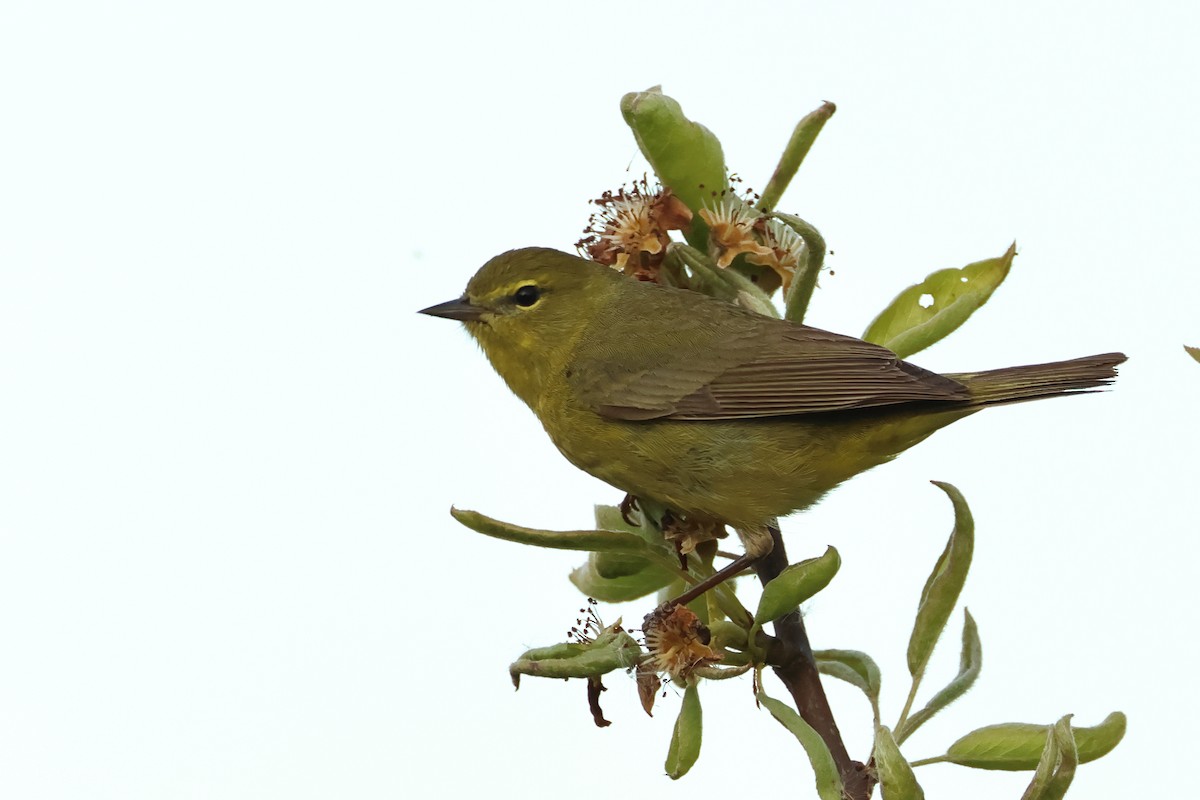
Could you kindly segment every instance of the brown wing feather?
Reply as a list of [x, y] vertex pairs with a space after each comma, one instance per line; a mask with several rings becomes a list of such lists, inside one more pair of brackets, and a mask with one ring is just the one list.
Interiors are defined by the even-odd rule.
[[[627, 420], [661, 419], [708, 420], [782, 416], [867, 408], [916, 401], [956, 401], [970, 399], [966, 388], [957, 381], [903, 362], [892, 351], [854, 338], [766, 317], [693, 293], [640, 284], [634, 291], [652, 293], [643, 298], [624, 298], [620, 306], [605, 310], [577, 347], [569, 379], [576, 396], [600, 415]], [[632, 314], [632, 309], [652, 309], [656, 315], [680, 322], [647, 338], [645, 320]]]

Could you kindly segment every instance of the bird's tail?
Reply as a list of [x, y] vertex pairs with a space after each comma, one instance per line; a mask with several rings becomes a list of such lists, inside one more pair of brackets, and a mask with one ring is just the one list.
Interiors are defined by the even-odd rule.
[[1125, 361], [1127, 357], [1121, 353], [1108, 353], [1052, 363], [1005, 368], [975, 373], [963, 373], [946, 375], [968, 386], [975, 405], [990, 405], [1020, 402], [1067, 394], [1086, 393], [1107, 386], [1116, 376], [1116, 366]]

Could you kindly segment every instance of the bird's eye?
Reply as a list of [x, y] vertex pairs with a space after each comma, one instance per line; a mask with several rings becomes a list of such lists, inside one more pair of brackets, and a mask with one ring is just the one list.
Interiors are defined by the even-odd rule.
[[525, 285], [518, 288], [513, 295], [513, 300], [518, 306], [529, 307], [535, 304], [540, 299], [540, 291], [536, 285]]

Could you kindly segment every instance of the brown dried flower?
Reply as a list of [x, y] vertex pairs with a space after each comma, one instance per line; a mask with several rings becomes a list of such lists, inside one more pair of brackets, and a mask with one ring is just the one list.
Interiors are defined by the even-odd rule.
[[681, 605], [660, 608], [646, 616], [643, 625], [646, 646], [650, 656], [649, 662], [656, 671], [664, 672], [675, 682], [686, 686], [695, 670], [721, 660], [722, 656], [707, 645], [710, 640], [709, 631], [691, 610]]
[[785, 297], [804, 256], [804, 241], [794, 230], [777, 220], [772, 219], [758, 226], [768, 251], [768, 254], [756, 253], [747, 256], [747, 261], [753, 264], [770, 268], [779, 275]]
[[606, 191], [602, 196], [591, 201], [600, 207], [600, 212], [593, 215], [582, 239], [576, 243], [577, 248], [599, 263], [611, 266], [641, 280], [657, 281], [660, 267], [665, 257], [665, 250], [670, 241], [669, 231], [686, 229], [692, 222], [691, 210], [667, 189], [660, 187], [650, 188], [644, 177], [628, 190], [622, 188], [615, 193]]
[[759, 213], [735, 195], [722, 198], [713, 208], [700, 209], [699, 215], [710, 227], [710, 252], [718, 267], [727, 268], [737, 256], [743, 253], [767, 257], [773, 252], [758, 240], [755, 231], [755, 225], [759, 218]]

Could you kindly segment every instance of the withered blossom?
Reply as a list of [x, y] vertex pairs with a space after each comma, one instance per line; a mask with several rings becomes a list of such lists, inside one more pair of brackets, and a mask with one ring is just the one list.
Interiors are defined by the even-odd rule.
[[692, 552], [702, 543], [724, 538], [728, 535], [723, 523], [711, 519], [686, 517], [671, 513], [663, 517], [662, 531], [666, 539], [674, 544], [679, 554], [686, 555]]
[[727, 268], [737, 256], [743, 253], [767, 258], [773, 251], [760, 242], [754, 230], [760, 214], [737, 196], [727, 196], [718, 201], [714, 207], [701, 209], [698, 214], [710, 227], [709, 241], [710, 251], [718, 267]]
[[783, 292], [785, 297], [800, 265], [805, 245], [803, 239], [791, 228], [777, 220], [771, 219], [757, 227], [768, 250], [768, 254], [755, 253], [747, 255], [747, 262], [772, 269], [780, 278]]
[[591, 200], [602, 209], [590, 219], [584, 236], [575, 246], [596, 262], [614, 267], [640, 280], [657, 281], [671, 230], [682, 230], [690, 226], [692, 218], [691, 210], [666, 188], [658, 187], [651, 189], [644, 177], [629, 189], [621, 188], [615, 194], [607, 190], [601, 197]]
[[687, 686], [695, 670], [721, 660], [722, 656], [707, 645], [710, 640], [709, 632], [694, 613], [684, 605], [661, 607], [645, 617], [643, 625], [646, 646], [649, 653], [648, 662], [656, 671], [666, 673], [674, 682]]

